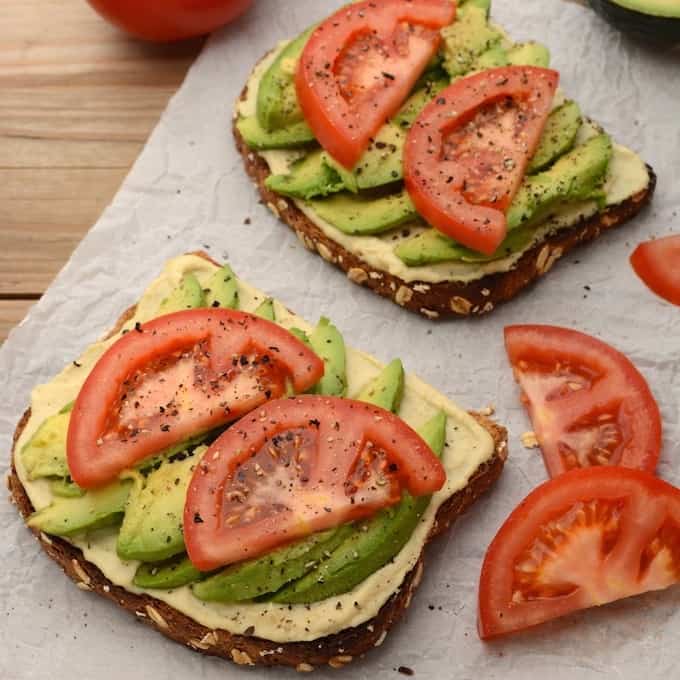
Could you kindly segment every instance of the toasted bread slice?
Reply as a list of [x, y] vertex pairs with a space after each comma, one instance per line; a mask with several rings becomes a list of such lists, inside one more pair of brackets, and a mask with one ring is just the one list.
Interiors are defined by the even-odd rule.
[[647, 166], [650, 180], [646, 188], [623, 202], [605, 209], [569, 228], [557, 231], [527, 250], [510, 270], [486, 275], [470, 282], [446, 281], [435, 283], [420, 281], [407, 281], [385, 270], [374, 267], [341, 245], [326, 234], [298, 208], [294, 200], [276, 193], [266, 187], [265, 181], [270, 174], [268, 163], [256, 152], [250, 149], [234, 124], [233, 131], [237, 147], [244, 161], [246, 171], [257, 187], [265, 204], [295, 232], [305, 247], [344, 271], [350, 281], [367, 287], [405, 308], [431, 319], [454, 317], [480, 316], [490, 312], [498, 305], [511, 299], [549, 271], [556, 262], [578, 246], [594, 240], [607, 230], [620, 226], [632, 218], [651, 200], [656, 184], [656, 177], [651, 167]]
[[[242, 665], [289, 666], [301, 671], [310, 671], [325, 664], [335, 668], [344, 666], [382, 643], [391, 627], [403, 616], [422, 577], [424, 561], [424, 549], [413, 569], [408, 573], [401, 585], [384, 605], [376, 616], [358, 626], [313, 641], [280, 643], [254, 636], [232, 634], [224, 630], [205, 627], [171, 606], [149, 595], [133, 593], [111, 582], [96, 565], [86, 560], [79, 549], [67, 541], [33, 530], [43, 549], [81, 589], [96, 592], [122, 607], [166, 636], [199, 652], [227, 659]], [[438, 510], [428, 541], [446, 531], [500, 476], [507, 454], [507, 431], [483, 415], [472, 413], [473, 417], [489, 432], [494, 442], [494, 455], [476, 470], [465, 487], [448, 499]], [[17, 442], [30, 417], [28, 408], [15, 429], [10, 473], [7, 479], [11, 498], [25, 519], [35, 510], [16, 470]], [[107, 337], [114, 335], [136, 312], [134, 306], [123, 314]], [[194, 253], [211, 261], [205, 253]]]

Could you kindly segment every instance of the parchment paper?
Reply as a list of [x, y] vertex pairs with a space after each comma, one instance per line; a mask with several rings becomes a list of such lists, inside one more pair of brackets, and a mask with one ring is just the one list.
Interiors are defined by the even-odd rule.
[[[32, 385], [48, 380], [92, 341], [105, 332], [171, 256], [202, 247], [219, 259], [228, 257], [237, 274], [279, 298], [310, 320], [325, 313], [340, 327], [349, 343], [387, 360], [400, 355], [407, 367], [470, 409], [495, 404], [497, 418], [509, 427], [511, 455], [501, 482], [445, 538], [429, 548], [425, 578], [405, 621], [391, 632], [383, 646], [343, 672], [347, 678], [397, 678], [397, 666], [412, 667], [417, 677], [520, 680], [526, 678], [676, 678], [680, 672], [680, 587], [577, 615], [500, 643], [483, 645], [476, 636], [476, 590], [482, 556], [496, 530], [519, 501], [546, 476], [539, 451], [524, 450], [518, 437], [531, 427], [520, 403], [502, 345], [502, 329], [508, 323], [539, 322], [572, 326], [604, 339], [625, 352], [645, 374], [661, 406], [666, 431], [659, 475], [680, 485], [680, 310], [656, 298], [638, 281], [626, 260], [634, 245], [643, 239], [680, 230], [680, 55], [642, 47], [615, 32], [584, 7], [556, 0], [494, 0], [493, 16], [517, 39], [539, 39], [550, 47], [565, 90], [618, 140], [640, 152], [657, 170], [659, 183], [654, 206], [631, 224], [565, 259], [535, 288], [484, 319], [435, 324], [408, 313], [347, 281], [344, 275], [302, 248], [295, 236], [264, 208], [244, 172], [230, 135], [232, 105], [256, 59], [280, 39], [293, 36], [340, 4], [336, 2], [258, 0], [250, 15], [214, 36], [195, 64], [113, 202], [74, 253], [46, 294], [0, 350], [0, 380], [3, 402], [0, 417], [0, 448], [6, 469], [14, 426], [28, 403]], [[0, 501], [0, 540], [5, 552], [0, 571], [0, 677], [4, 680], [61, 678], [107, 679], [277, 677], [282, 671], [248, 670], [192, 653], [138, 624], [129, 614], [73, 586], [39, 548], [4, 496]], [[318, 671], [315, 677], [341, 677], [329, 669]]]

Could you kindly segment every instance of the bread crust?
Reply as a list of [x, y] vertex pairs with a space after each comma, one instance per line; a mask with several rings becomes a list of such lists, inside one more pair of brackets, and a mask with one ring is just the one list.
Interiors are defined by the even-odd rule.
[[[271, 173], [265, 160], [255, 151], [249, 148], [237, 128], [234, 119], [233, 132], [237, 148], [243, 159], [246, 171], [257, 187], [261, 197], [270, 210], [293, 230], [305, 247], [345, 272], [350, 281], [363, 286], [407, 309], [432, 320], [486, 315], [498, 305], [510, 300], [549, 271], [558, 260], [580, 245], [593, 241], [606, 231], [622, 225], [633, 217], [650, 201], [656, 187], [656, 176], [651, 166], [646, 165], [650, 179], [648, 186], [627, 200], [582, 220], [572, 227], [556, 232], [527, 250], [510, 271], [491, 274], [470, 282], [446, 281], [435, 283], [420, 281], [407, 281], [382, 269], [374, 267], [342, 246], [326, 234], [297, 207], [294, 200], [274, 192], [265, 186], [265, 180]], [[244, 89], [240, 99], [245, 98], [248, 89]]]
[[[313, 641], [288, 643], [279, 643], [251, 635], [236, 635], [220, 629], [216, 630], [205, 627], [171, 606], [151, 596], [132, 593], [110, 582], [96, 565], [86, 560], [80, 550], [65, 540], [31, 529], [43, 549], [81, 589], [94, 592], [112, 601], [164, 635], [200, 653], [224, 658], [241, 665], [289, 666], [301, 671], [310, 671], [319, 666], [343, 667], [383, 642], [389, 630], [404, 615], [421, 580], [424, 562], [424, 549], [415, 566], [375, 617], [360, 625]], [[439, 509], [427, 542], [448, 529], [458, 517], [466, 511], [476, 499], [489, 489], [500, 475], [507, 455], [507, 431], [483, 415], [472, 413], [478, 422], [490, 433], [494, 441], [494, 455], [477, 469], [466, 486], [451, 497]], [[7, 479], [10, 495], [25, 520], [34, 510], [15, 468], [16, 444], [30, 417], [30, 407], [23, 415], [14, 432], [11, 469]], [[108, 337], [118, 332], [124, 323], [134, 315], [135, 307], [131, 307], [118, 320]], [[204, 252], [195, 253], [214, 263]]]

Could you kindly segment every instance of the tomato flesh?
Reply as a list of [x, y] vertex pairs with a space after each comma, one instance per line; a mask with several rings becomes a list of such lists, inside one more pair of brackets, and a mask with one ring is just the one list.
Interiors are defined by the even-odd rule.
[[355, 165], [375, 134], [401, 106], [438, 48], [440, 41], [439, 29], [452, 21], [455, 15], [455, 4], [449, 0], [365, 0], [344, 7], [325, 21], [314, 31], [306, 45], [299, 61], [296, 76], [297, 96], [305, 118], [320, 144], [340, 163], [350, 169]]
[[680, 235], [673, 235], [640, 244], [633, 253], [630, 259], [632, 265], [636, 273], [649, 288], [658, 295], [672, 304], [680, 306]]
[[599, 340], [573, 330], [551, 326], [522, 325], [506, 327], [505, 344], [518, 383], [549, 473], [553, 477], [575, 468], [602, 465], [618, 465], [654, 472], [659, 457], [662, 427], [658, 406], [644, 378], [624, 355]]
[[558, 72], [536, 67], [514, 66], [487, 70], [455, 81], [426, 106], [412, 126], [407, 137], [404, 158], [404, 173], [406, 187], [418, 211], [428, 223], [443, 233], [470, 248], [489, 255], [495, 252], [507, 233], [506, 212], [519, 188], [530, 160], [535, 152], [552, 106], [552, 101], [559, 79]]
[[87, 378], [74, 404], [67, 437], [67, 456], [69, 468], [74, 481], [84, 488], [96, 487], [114, 479], [121, 471], [148, 457], [198, 434], [232, 421], [269, 399], [281, 397], [289, 380], [296, 391], [303, 391], [314, 385], [323, 373], [323, 362], [299, 340], [277, 325], [250, 314], [224, 309], [202, 309], [169, 314], [136, 327], [114, 343], [99, 360]]
[[184, 533], [189, 557], [196, 567], [205, 571], [263, 554], [279, 546], [318, 531], [371, 515], [380, 509], [398, 503], [405, 488], [414, 496], [430, 494], [441, 488], [445, 480], [445, 472], [440, 462], [421, 438], [396, 415], [370, 404], [341, 398], [309, 395], [269, 402], [243, 418], [217, 439], [205, 453], [190, 482], [184, 513]]
[[503, 525], [488, 549], [481, 572], [479, 594], [479, 634], [483, 640], [521, 630], [576, 611], [653, 590], [663, 589], [680, 581], [680, 490], [644, 472], [618, 467], [599, 467], [569, 472], [538, 487], [517, 507]]
[[184, 0], [111, 0], [88, 0], [89, 4], [103, 17], [132, 35], [144, 39], [159, 42], [178, 40], [206, 34], [235, 19], [250, 7], [252, 0], [193, 0], [189, 2]]

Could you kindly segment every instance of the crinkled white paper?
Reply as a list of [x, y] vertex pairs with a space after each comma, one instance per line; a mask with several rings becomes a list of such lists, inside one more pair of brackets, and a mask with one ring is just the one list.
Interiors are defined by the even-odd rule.
[[[432, 324], [352, 284], [340, 272], [303, 249], [292, 232], [270, 214], [247, 179], [231, 138], [231, 107], [256, 60], [279, 40], [296, 34], [340, 4], [315, 0], [259, 0], [250, 14], [213, 37], [171, 103], [119, 193], [26, 320], [15, 330], [0, 351], [3, 406], [0, 416], [0, 446], [7, 466], [13, 429], [28, 402], [32, 385], [47, 380], [104, 331], [158, 273], [165, 259], [201, 247], [218, 259], [228, 258], [239, 275], [277, 297], [310, 320], [326, 314], [341, 328], [348, 342], [387, 360], [399, 355], [406, 366], [468, 408], [495, 405], [497, 419], [509, 426], [511, 455], [500, 483], [442, 540], [429, 548], [424, 581], [403, 623], [391, 632], [383, 646], [344, 671], [347, 678], [398, 678], [396, 667], [408, 666], [421, 678], [521, 680], [534, 677], [594, 679], [676, 678], [680, 672], [680, 587], [570, 617], [507, 641], [482, 645], [476, 634], [476, 587], [484, 551], [505, 517], [532, 488], [547, 478], [539, 451], [523, 449], [519, 436], [531, 427], [521, 407], [502, 344], [502, 327], [516, 322], [541, 322], [575, 327], [602, 338], [625, 352], [646, 376], [661, 406], [665, 430], [659, 475], [680, 485], [680, 310], [656, 298], [636, 278], [627, 261], [635, 243], [680, 228], [680, 53], [642, 47], [615, 32], [585, 7], [556, 0], [495, 0], [493, 15], [517, 39], [537, 39], [549, 45], [564, 88], [619, 141], [640, 152], [659, 174], [655, 204], [634, 222], [566, 258], [534, 288], [482, 320]], [[196, 678], [275, 677], [281, 671], [247, 670], [192, 653], [139, 624], [129, 614], [94, 595], [75, 588], [39, 548], [5, 497], [0, 500], [0, 539], [4, 550], [0, 578], [0, 676], [3, 680]], [[315, 677], [340, 677], [329, 669], [318, 671]]]

